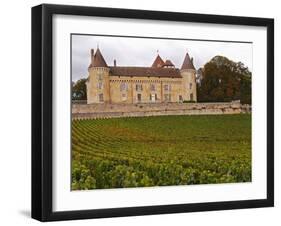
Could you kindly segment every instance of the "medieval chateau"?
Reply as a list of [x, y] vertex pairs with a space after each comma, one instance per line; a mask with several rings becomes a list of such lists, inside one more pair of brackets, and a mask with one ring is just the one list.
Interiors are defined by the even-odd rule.
[[91, 62], [88, 68], [89, 75], [86, 83], [87, 89], [87, 104], [100, 103], [151, 103], [172, 102], [195, 101], [197, 100], [196, 87], [196, 71], [193, 64], [193, 59], [186, 53], [181, 69], [176, 68], [170, 59], [165, 61], [158, 54], [151, 67], [138, 67], [116, 66], [116, 59], [113, 66], [108, 66], [101, 53], [100, 49], [98, 48], [95, 53], [93, 49], [91, 51]]

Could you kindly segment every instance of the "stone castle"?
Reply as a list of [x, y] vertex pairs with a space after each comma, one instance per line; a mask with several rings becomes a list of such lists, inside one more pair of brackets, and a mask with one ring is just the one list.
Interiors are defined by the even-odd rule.
[[93, 49], [91, 49], [91, 62], [88, 68], [89, 75], [86, 83], [87, 89], [87, 104], [102, 103], [108, 103], [115, 104], [122, 103], [126, 104], [143, 103], [179, 103], [185, 101], [197, 101], [196, 84], [196, 71], [193, 64], [193, 60], [187, 52], [186, 54], [181, 68], [176, 68], [174, 64], [169, 60], [164, 61], [158, 54], [151, 67], [139, 67], [117, 66], [114, 59], [114, 66], [108, 66], [99, 48], [98, 47], [95, 53]]

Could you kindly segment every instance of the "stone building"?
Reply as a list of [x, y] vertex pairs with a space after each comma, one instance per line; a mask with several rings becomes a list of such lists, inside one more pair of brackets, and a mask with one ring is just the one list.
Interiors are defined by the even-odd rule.
[[86, 83], [87, 89], [87, 104], [100, 103], [151, 103], [172, 102], [195, 101], [197, 100], [196, 86], [196, 71], [193, 64], [193, 59], [186, 53], [181, 69], [175, 67], [171, 60], [164, 61], [158, 54], [151, 67], [140, 67], [116, 66], [116, 59], [113, 66], [108, 66], [99, 48], [95, 52], [92, 48], [91, 53], [91, 62], [88, 68], [89, 75]]

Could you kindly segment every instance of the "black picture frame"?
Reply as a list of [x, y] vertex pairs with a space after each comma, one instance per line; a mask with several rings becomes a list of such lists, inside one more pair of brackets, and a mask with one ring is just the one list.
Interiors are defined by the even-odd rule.
[[[151, 11], [124, 9], [75, 6], [55, 5], [43, 4], [32, 8], [32, 218], [43, 221], [71, 220], [75, 219], [98, 218], [130, 216], [140, 215], [161, 214], [202, 211], [221, 210], [264, 207], [269, 207], [274, 206], [274, 19], [230, 16], [194, 14], [171, 12]], [[123, 208], [118, 208], [54, 212], [52, 208], [52, 112], [53, 108], [52, 101], [52, 17], [56, 14], [90, 16], [117, 18], [146, 19], [168, 21], [175, 21], [232, 25], [236, 25], [259, 26], [267, 28], [267, 199], [232, 201], [187, 204], [175, 204], [155, 206], [150, 206]]]

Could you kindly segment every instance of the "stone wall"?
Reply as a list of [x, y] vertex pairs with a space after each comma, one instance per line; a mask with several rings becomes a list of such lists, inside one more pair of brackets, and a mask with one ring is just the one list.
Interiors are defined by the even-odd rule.
[[[140, 94], [141, 96], [141, 103], [151, 103], [150, 95], [156, 95], [155, 102], [164, 102], [165, 100], [164, 98], [165, 94], [170, 95], [172, 102], [179, 102], [179, 95], [183, 95], [183, 88], [182, 79], [176, 78], [156, 78], [150, 77], [152, 78], [141, 77], [137, 78], [133, 77], [133, 78], [123, 76], [123, 77], [119, 78], [116, 76], [112, 76], [110, 79], [110, 93], [111, 103], [126, 104], [138, 103], [137, 95]], [[121, 83], [127, 84], [127, 90], [120, 91], [120, 87]], [[164, 85], [171, 85], [171, 90], [165, 92]], [[141, 85], [142, 89], [140, 92], [136, 90], [136, 84]], [[153, 92], [151, 89], [151, 85], [154, 85], [155, 89]], [[124, 95], [125, 99], [122, 99], [122, 95]], [[190, 99], [185, 99], [188, 100]]]
[[228, 103], [165, 103], [143, 104], [72, 104], [72, 119], [112, 118], [119, 117], [140, 117], [149, 116], [172, 115], [201, 115], [224, 114], [230, 114], [251, 113], [251, 105], [243, 105], [238, 102], [230, 102]]

